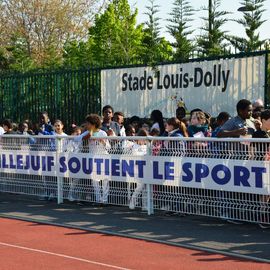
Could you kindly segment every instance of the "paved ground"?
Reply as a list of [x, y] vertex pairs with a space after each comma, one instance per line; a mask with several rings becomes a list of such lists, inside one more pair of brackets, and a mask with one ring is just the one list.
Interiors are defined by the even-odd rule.
[[270, 229], [264, 231], [254, 224], [247, 224], [237, 225], [229, 224], [221, 220], [195, 216], [176, 217], [169, 217], [162, 215], [162, 213], [149, 216], [145, 213], [134, 211], [121, 207], [95, 207], [90, 204], [79, 205], [75, 203], [66, 203], [58, 206], [56, 202], [38, 201], [37, 198], [18, 195], [13, 195], [0, 193], [0, 216], [21, 219], [67, 226], [106, 233], [118, 234], [130, 237], [140, 238], [164, 242], [170, 244], [205, 250], [209, 249], [215, 252], [227, 253], [231, 255], [241, 255], [256, 259], [261, 259], [270, 263]]

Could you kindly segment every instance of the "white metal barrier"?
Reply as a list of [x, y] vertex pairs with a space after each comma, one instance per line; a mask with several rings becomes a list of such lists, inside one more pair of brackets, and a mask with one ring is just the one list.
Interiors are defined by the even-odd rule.
[[33, 136], [15, 136], [8, 135], [0, 137], [0, 192], [32, 195], [37, 196], [41, 199], [57, 199], [59, 204], [65, 200], [90, 202], [126, 206], [132, 208], [141, 208], [150, 214], [157, 210], [198, 215], [260, 223], [270, 224], [270, 141], [266, 139], [257, 140], [251, 139], [213, 139], [142, 137], [111, 137], [91, 139], [87, 141], [79, 142], [75, 137]]

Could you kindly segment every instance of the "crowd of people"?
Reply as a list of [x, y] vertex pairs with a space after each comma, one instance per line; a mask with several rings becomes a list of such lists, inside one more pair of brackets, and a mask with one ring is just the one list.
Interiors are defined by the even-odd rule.
[[[215, 118], [198, 108], [188, 113], [184, 107], [179, 107], [176, 109], [175, 116], [165, 120], [160, 110], [153, 110], [149, 119], [141, 119], [137, 115], [127, 119], [121, 111], [114, 112], [114, 109], [109, 105], [102, 108], [102, 117], [96, 114], [90, 114], [86, 116], [85, 121], [82, 125], [78, 126], [74, 123], [66, 132], [63, 122], [58, 119], [51, 123], [48, 113], [44, 111], [39, 114], [39, 123], [34, 125], [28, 120], [23, 121], [17, 125], [9, 119], [3, 120], [0, 127], [0, 134], [4, 137], [8, 135], [46, 135], [65, 136], [70, 135], [74, 136], [73, 142], [86, 142], [87, 152], [103, 154], [108, 154], [113, 147], [113, 143], [109, 146], [110, 142], [106, 139], [92, 140], [88, 138], [102, 138], [110, 136], [133, 137], [131, 136], [144, 137], [176, 137], [181, 138], [186, 137], [203, 138], [207, 137], [222, 138], [237, 138], [241, 137], [246, 138], [270, 138], [270, 110], [264, 108], [264, 104], [260, 99], [253, 102], [243, 99], [236, 104], [236, 116], [232, 117], [226, 112], [222, 112]], [[184, 146], [182, 140], [172, 140], [168, 141], [156, 140], [156, 145], [152, 149], [152, 155], [182, 155]], [[128, 153], [135, 156], [142, 155], [146, 155], [148, 150], [144, 138], [140, 140], [123, 140], [121, 146], [121, 153]], [[107, 203], [110, 188], [109, 179], [104, 179], [100, 180], [92, 179], [95, 196], [95, 201], [99, 203]], [[129, 202], [129, 206], [132, 210], [136, 207], [139, 194], [143, 192], [144, 184], [137, 183]], [[74, 199], [73, 194], [79, 179], [71, 179], [69, 198], [72, 202]], [[269, 196], [263, 196], [258, 200], [269, 201]], [[213, 146], [212, 154], [216, 152]], [[169, 151], [173, 149], [173, 153]]]
[[102, 108], [102, 118], [94, 114], [88, 115], [85, 120], [81, 125], [72, 124], [70, 128], [66, 129], [62, 121], [57, 119], [52, 123], [47, 112], [41, 112], [39, 116], [39, 123], [34, 124], [29, 120], [25, 120], [18, 124], [9, 119], [4, 119], [0, 125], [0, 135], [13, 135], [17, 134], [32, 135], [59, 135], [64, 136], [68, 135], [77, 136], [83, 134], [85, 139], [91, 136], [135, 136], [133, 135], [146, 136], [177, 137], [193, 137], [197, 138], [210, 137], [217, 137], [221, 138], [230, 137], [244, 137], [269, 138], [269, 125], [270, 111], [264, 108], [263, 102], [259, 99], [252, 103], [244, 98], [237, 103], [236, 110], [236, 116], [232, 117], [226, 112], [222, 112], [216, 117], [212, 117], [209, 113], [205, 112], [198, 108], [193, 110], [188, 114], [184, 107], [177, 107], [174, 117], [165, 120], [160, 110], [153, 110], [149, 119], [142, 119], [137, 116], [126, 118], [122, 112], [114, 112], [114, 109], [109, 105]]

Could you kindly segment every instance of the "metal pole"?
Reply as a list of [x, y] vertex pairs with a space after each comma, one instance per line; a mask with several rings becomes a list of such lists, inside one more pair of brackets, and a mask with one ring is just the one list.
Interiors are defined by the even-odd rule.
[[208, 13], [209, 19], [208, 17], [209, 23], [209, 44], [211, 48], [212, 44], [212, 0], [209, 0], [208, 9]]

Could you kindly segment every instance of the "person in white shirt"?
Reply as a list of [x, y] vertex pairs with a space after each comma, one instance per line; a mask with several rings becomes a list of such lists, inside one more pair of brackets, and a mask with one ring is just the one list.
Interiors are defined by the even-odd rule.
[[5, 131], [4, 130], [2, 126], [0, 126], [0, 136], [4, 134]]
[[[145, 141], [144, 139], [135, 141], [132, 147], [132, 155], [139, 156], [143, 156], [147, 155], [148, 148], [146, 139]], [[134, 209], [137, 206], [138, 202], [138, 198], [145, 188], [145, 184], [143, 183], [138, 182], [134, 191], [130, 199], [129, 206], [130, 209]], [[143, 129], [140, 129], [137, 134], [136, 136], [140, 136], [144, 137], [148, 136], [147, 132]], [[143, 195], [142, 202], [142, 208], [146, 208], [146, 203]]]
[[[89, 153], [93, 155], [97, 155], [99, 154], [101, 155], [108, 154], [108, 150], [110, 146], [108, 140], [106, 139], [98, 139], [96, 138], [103, 137], [107, 137], [107, 133], [99, 128], [101, 128], [101, 121], [98, 115], [94, 114], [91, 114], [86, 117], [86, 126], [90, 136], [91, 137], [89, 143]], [[107, 179], [101, 179], [103, 180], [96, 179], [92, 179], [93, 183], [94, 190], [96, 202], [99, 203], [108, 203], [109, 187], [109, 180]], [[102, 187], [102, 193], [101, 190], [101, 185]]]
[[121, 112], [115, 112], [113, 118], [113, 120], [119, 124], [120, 128], [120, 136], [125, 137], [126, 135], [126, 133], [124, 125], [124, 114]]

